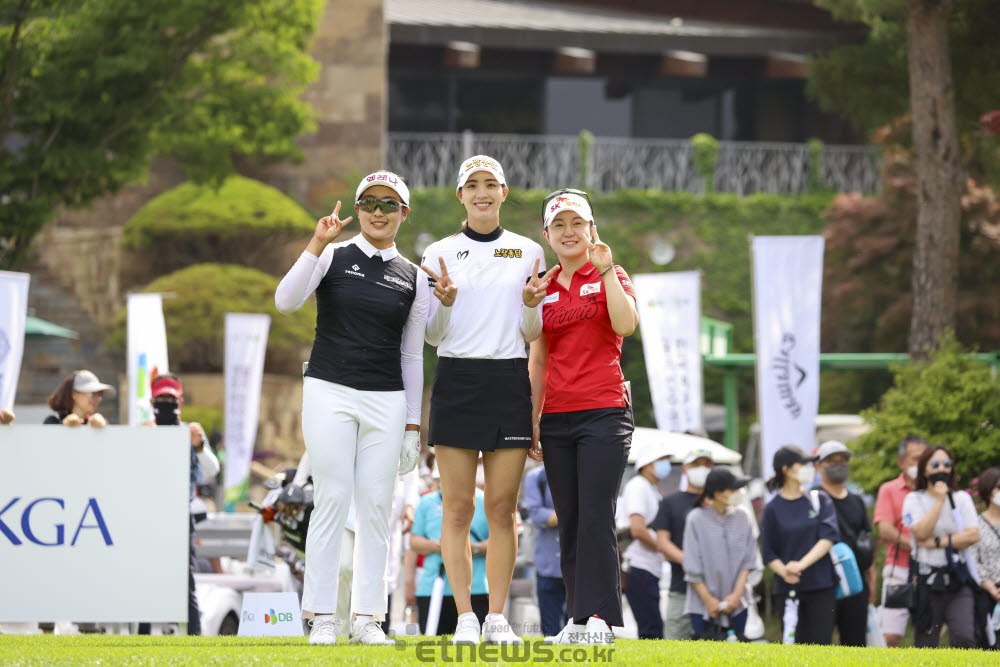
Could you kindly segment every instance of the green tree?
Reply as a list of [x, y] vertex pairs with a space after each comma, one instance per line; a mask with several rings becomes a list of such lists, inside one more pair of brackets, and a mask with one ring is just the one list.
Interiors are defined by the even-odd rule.
[[970, 359], [949, 332], [943, 336], [939, 347], [928, 363], [917, 363], [896, 368], [895, 384], [882, 398], [878, 405], [861, 413], [874, 428], [858, 441], [852, 461], [854, 479], [870, 492], [874, 492], [880, 484], [898, 475], [896, 464], [898, 444], [905, 435], [912, 433], [923, 435], [932, 443], [943, 443], [952, 451], [960, 485], [966, 486], [986, 468], [997, 463], [997, 454], [1000, 450], [1000, 389], [988, 364]]
[[[925, 356], [945, 330], [954, 328], [957, 299], [960, 204], [963, 174], [960, 158], [951, 44], [960, 43], [965, 52], [984, 43], [995, 44], [995, 32], [983, 32], [984, 42], [956, 42], [953, 31], [977, 32], [987, 25], [997, 26], [995, 3], [982, 0], [955, 3], [951, 0], [815, 0], [841, 18], [861, 20], [872, 27], [869, 43], [817, 59], [811, 91], [827, 109], [843, 109], [856, 118], [879, 117], [863, 108], [870, 98], [879, 103], [879, 114], [899, 114], [908, 98], [917, 178], [916, 242], [913, 257], [913, 305], [909, 339], [910, 354]], [[983, 70], [995, 70], [995, 60], [982, 59], [962, 83], [983, 85]], [[964, 118], [973, 122], [985, 108], [981, 108]], [[908, 87], [908, 97], [900, 94], [902, 80]], [[906, 63], [906, 79], [901, 78], [899, 65]], [[905, 59], [900, 59], [901, 45], [905, 45]], [[876, 71], [885, 62], [885, 73]], [[996, 55], [993, 46], [984, 50]]]
[[250, 162], [301, 156], [293, 139], [313, 127], [310, 107], [298, 98], [319, 70], [307, 52], [324, 0], [226, 0], [91, 0], [82, 3], [65, 0], [4, 0], [0, 5], [0, 214], [0, 268], [22, 261], [32, 238], [61, 205], [81, 207], [142, 177], [153, 155], [176, 156], [194, 181], [218, 180], [231, 171], [233, 159]]

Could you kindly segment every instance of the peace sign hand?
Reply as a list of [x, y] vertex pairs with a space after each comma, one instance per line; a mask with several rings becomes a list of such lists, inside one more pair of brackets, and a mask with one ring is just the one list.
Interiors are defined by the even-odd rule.
[[588, 257], [592, 264], [602, 273], [613, 265], [612, 254], [608, 245], [600, 241], [596, 224], [593, 225], [593, 244], [585, 239], [588, 246]]
[[444, 259], [439, 256], [439, 261], [441, 272], [440, 276], [425, 265], [421, 265], [422, 270], [435, 280], [434, 292], [433, 293], [445, 307], [451, 307], [455, 302], [457, 295], [457, 287], [449, 277]]
[[547, 288], [549, 284], [548, 282], [554, 272], [559, 268], [559, 264], [555, 265], [539, 278], [538, 273], [540, 263], [540, 259], [536, 259], [532, 270], [530, 279], [522, 290], [522, 300], [524, 305], [531, 308], [537, 307], [545, 297]]
[[314, 235], [314, 238], [324, 244], [328, 244], [334, 241], [339, 235], [344, 226], [353, 220], [353, 215], [342, 221], [338, 216], [342, 202], [338, 200], [334, 209], [331, 215], [322, 218], [318, 221]]

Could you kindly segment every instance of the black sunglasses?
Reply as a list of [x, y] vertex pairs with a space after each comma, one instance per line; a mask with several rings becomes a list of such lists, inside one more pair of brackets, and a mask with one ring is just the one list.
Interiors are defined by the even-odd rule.
[[584, 197], [593, 214], [594, 208], [588, 194], [584, 191], [578, 189], [568, 188], [564, 188], [553, 192], [546, 196], [543, 200], [543, 221], [544, 219], [544, 212], [551, 200], [561, 195], [569, 194]]
[[377, 208], [381, 209], [383, 213], [388, 214], [394, 213], [404, 206], [401, 202], [391, 198], [384, 198], [366, 197], [357, 201], [356, 205], [359, 209], [372, 214]]

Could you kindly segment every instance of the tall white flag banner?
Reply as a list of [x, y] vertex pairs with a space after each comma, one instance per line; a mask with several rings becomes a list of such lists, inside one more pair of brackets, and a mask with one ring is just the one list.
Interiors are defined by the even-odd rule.
[[23, 353], [30, 274], [0, 271], [0, 409], [13, 407]]
[[702, 427], [702, 371], [700, 349], [700, 275], [698, 271], [635, 275], [632, 279], [636, 292], [644, 355], [657, 427], [668, 431], [681, 432]]
[[815, 422], [818, 409], [821, 298], [824, 240], [818, 236], [780, 236], [776, 237], [754, 237], [752, 243], [757, 395], [760, 415], [762, 468], [765, 478], [771, 477], [773, 454], [782, 446], [793, 443], [809, 453], [814, 446]]
[[270, 320], [269, 315], [227, 313], [225, 323], [225, 443], [226, 459], [224, 471], [224, 480], [227, 505], [245, 499], [252, 456], [258, 424], [261, 387]]
[[153, 421], [153, 417], [150, 392], [151, 374], [154, 369], [161, 374], [168, 372], [168, 356], [166, 332], [162, 306], [162, 298], [160, 294], [129, 294], [127, 302], [127, 367], [129, 387], [128, 410], [128, 424], [134, 426]]

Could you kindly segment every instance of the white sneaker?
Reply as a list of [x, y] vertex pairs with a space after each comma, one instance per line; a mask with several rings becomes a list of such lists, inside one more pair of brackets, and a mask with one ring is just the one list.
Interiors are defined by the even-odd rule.
[[586, 626], [581, 624], [576, 624], [571, 621], [556, 635], [550, 636], [545, 638], [542, 643], [550, 645], [555, 644], [579, 644], [586, 630]]
[[584, 635], [586, 639], [585, 643], [593, 645], [614, 645], [614, 635], [609, 625], [603, 620], [595, 616], [591, 616], [587, 621]]
[[395, 641], [387, 637], [381, 627], [380, 623], [369, 616], [362, 619], [356, 619], [352, 625], [352, 629], [350, 639], [350, 643], [358, 643], [368, 645], [396, 645]]
[[309, 645], [333, 645], [337, 643], [337, 638], [338, 622], [335, 616], [324, 614], [313, 618], [310, 622], [311, 628], [308, 641]]
[[523, 640], [513, 632], [509, 624], [503, 614], [488, 614], [482, 627], [482, 642], [496, 644], [504, 644], [523, 645]]
[[474, 612], [467, 612], [459, 616], [457, 622], [455, 632], [451, 641], [452, 644], [480, 644], [480, 624]]

